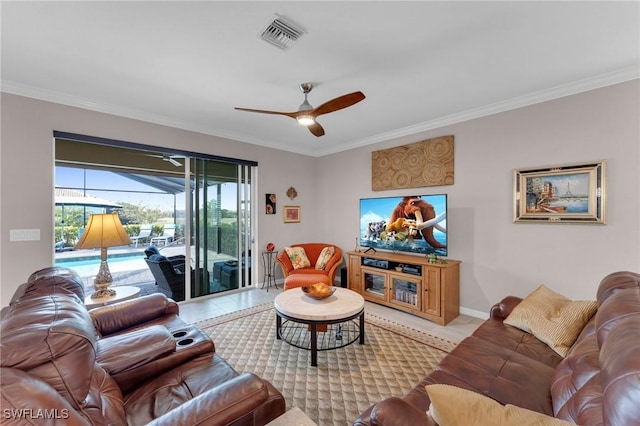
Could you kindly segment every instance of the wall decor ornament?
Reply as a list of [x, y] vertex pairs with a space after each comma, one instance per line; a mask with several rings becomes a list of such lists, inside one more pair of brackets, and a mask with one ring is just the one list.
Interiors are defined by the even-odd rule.
[[448, 135], [406, 145], [372, 152], [372, 190], [376, 191], [444, 185], [454, 185], [454, 135]]
[[514, 170], [514, 223], [562, 223], [605, 224], [606, 166], [606, 161], [575, 164], [568, 164], [546, 167], [538, 167]]
[[266, 195], [265, 193], [265, 213], [269, 215], [275, 214], [276, 212], [276, 194], [271, 193], [267, 193]]
[[286, 195], [292, 200], [296, 198], [298, 194], [295, 188], [294, 187], [291, 187], [287, 190]]
[[283, 215], [284, 224], [285, 223], [299, 223], [300, 221], [300, 206], [284, 206]]

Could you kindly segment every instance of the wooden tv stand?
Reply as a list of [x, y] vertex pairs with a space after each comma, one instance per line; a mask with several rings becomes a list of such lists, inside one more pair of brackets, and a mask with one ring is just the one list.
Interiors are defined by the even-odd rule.
[[382, 252], [347, 252], [348, 258], [348, 288], [359, 293], [367, 300], [417, 315], [444, 326], [459, 315], [459, 269], [460, 261], [447, 259], [445, 264], [438, 260], [431, 264], [425, 256]]

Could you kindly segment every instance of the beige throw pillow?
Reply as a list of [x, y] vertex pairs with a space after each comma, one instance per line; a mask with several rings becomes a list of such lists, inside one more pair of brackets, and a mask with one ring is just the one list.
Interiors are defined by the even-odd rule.
[[327, 265], [328, 261], [332, 258], [335, 252], [335, 248], [332, 246], [326, 246], [328, 247], [324, 247], [319, 256], [316, 262], [315, 269], [318, 270], [324, 270]]
[[430, 407], [427, 413], [440, 426], [534, 426], [564, 426], [573, 424], [537, 412], [509, 404], [504, 405], [484, 395], [454, 386], [442, 384], [426, 385], [425, 388], [431, 401]]
[[597, 301], [573, 301], [541, 285], [518, 304], [504, 321], [505, 324], [510, 325], [532, 334], [547, 345], [562, 357], [566, 357], [569, 350], [586, 324], [597, 310]]
[[285, 247], [285, 250], [293, 266], [294, 270], [308, 267], [312, 266], [310, 262], [303, 247]]

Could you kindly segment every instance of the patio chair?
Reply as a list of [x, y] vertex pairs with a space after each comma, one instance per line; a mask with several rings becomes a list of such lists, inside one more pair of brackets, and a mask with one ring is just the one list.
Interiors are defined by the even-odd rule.
[[160, 242], [165, 246], [173, 241], [175, 236], [175, 224], [169, 224], [164, 226], [163, 235], [154, 237], [151, 238], [151, 245], [159, 245]]
[[[155, 279], [160, 291], [177, 302], [185, 300], [185, 274], [173, 267], [171, 261], [164, 256], [155, 254], [144, 259]], [[196, 270], [190, 269], [191, 277], [191, 295], [195, 296], [199, 295], [196, 290], [195, 282], [196, 278]], [[207, 270], [199, 269], [201, 285], [209, 286], [209, 276]]]
[[139, 242], [148, 242], [151, 236], [152, 231], [151, 227], [148, 228], [144, 227], [146, 228], [141, 228], [138, 235], [130, 237], [132, 243], [137, 247]]
[[[165, 256], [171, 263], [174, 268], [175, 269], [184, 274], [185, 268], [186, 259], [185, 255], [174, 255], [172, 256]], [[147, 259], [154, 255], [162, 255], [159, 250], [157, 246], [153, 245], [149, 245], [144, 251]]]

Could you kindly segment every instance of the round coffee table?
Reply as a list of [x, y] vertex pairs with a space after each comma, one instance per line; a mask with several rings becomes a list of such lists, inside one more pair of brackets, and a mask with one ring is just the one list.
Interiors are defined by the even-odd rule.
[[[273, 300], [276, 314], [276, 337], [295, 347], [311, 351], [311, 366], [317, 366], [317, 351], [337, 349], [351, 344], [358, 340], [360, 344], [364, 344], [365, 333], [364, 324], [364, 298], [359, 294], [346, 288], [336, 287], [335, 293], [327, 298], [318, 300], [306, 295], [301, 288], [296, 288], [282, 292]], [[318, 325], [327, 325], [322, 338], [318, 341]], [[359, 317], [359, 321], [353, 320]]]

